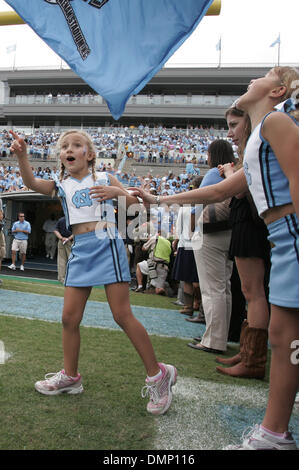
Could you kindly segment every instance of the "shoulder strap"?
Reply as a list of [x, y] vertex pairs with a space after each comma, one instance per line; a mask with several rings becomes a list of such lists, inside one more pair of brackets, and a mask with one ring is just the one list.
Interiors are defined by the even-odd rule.
[[273, 113], [277, 112], [277, 110], [272, 110], [274, 111], [271, 111], [264, 116], [260, 124], [259, 135], [260, 137], [263, 142], [267, 142], [265, 138], [263, 137], [262, 133], [262, 129], [265, 121], [268, 116]]

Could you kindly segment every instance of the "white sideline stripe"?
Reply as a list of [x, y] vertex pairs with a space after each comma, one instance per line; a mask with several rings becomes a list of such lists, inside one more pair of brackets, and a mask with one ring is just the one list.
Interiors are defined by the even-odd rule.
[[236, 436], [229, 433], [227, 423], [222, 423], [217, 412], [219, 405], [240, 406], [265, 409], [267, 402], [268, 392], [267, 388], [250, 387], [209, 382], [187, 377], [179, 377], [176, 385], [173, 389], [173, 403], [168, 413], [157, 418], [157, 433], [154, 446], [155, 449], [174, 450], [219, 450], [228, 445], [236, 442]]

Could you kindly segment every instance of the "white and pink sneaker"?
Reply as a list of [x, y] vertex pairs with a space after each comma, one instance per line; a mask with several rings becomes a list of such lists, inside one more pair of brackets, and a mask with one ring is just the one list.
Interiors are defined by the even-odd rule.
[[252, 428], [250, 430], [247, 434], [243, 433], [243, 442], [238, 445], [231, 445], [227, 446], [224, 450], [297, 450], [296, 443], [291, 433], [287, 431], [281, 436], [274, 433], [265, 429], [261, 426], [257, 424]]
[[35, 385], [35, 389], [40, 393], [47, 395], [57, 395], [61, 393], [78, 394], [83, 392], [83, 387], [81, 377], [79, 373], [76, 378], [71, 377], [66, 375], [64, 370], [62, 370], [57, 373], [50, 373], [45, 375], [45, 380], [36, 382]]
[[166, 413], [170, 406], [172, 401], [172, 388], [175, 384], [177, 379], [177, 371], [174, 366], [161, 363], [158, 364], [162, 372], [162, 376], [161, 378], [151, 382], [147, 377], [146, 384], [143, 388], [141, 394], [143, 398], [149, 395], [150, 399], [147, 405], [147, 411], [155, 415], [160, 415]]

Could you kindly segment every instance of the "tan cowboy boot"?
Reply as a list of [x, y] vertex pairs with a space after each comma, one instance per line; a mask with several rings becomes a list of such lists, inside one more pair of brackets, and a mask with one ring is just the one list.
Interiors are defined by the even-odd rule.
[[226, 358], [216, 357], [216, 361], [222, 364], [227, 365], [233, 366], [241, 361], [241, 351], [243, 347], [244, 338], [246, 333], [246, 330], [248, 326], [248, 324], [247, 320], [244, 320], [241, 327], [240, 338], [240, 352], [234, 356], [230, 358]]
[[268, 331], [263, 329], [247, 327], [246, 334], [244, 339], [243, 346], [241, 353], [241, 362], [240, 362], [233, 366], [228, 368], [220, 367], [216, 367], [217, 372], [234, 377], [263, 379], [265, 375], [268, 345]]

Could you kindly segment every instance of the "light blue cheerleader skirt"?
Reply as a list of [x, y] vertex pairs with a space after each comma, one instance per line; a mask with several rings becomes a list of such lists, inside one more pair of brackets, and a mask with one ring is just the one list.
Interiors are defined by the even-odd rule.
[[269, 290], [269, 300], [271, 304], [283, 307], [299, 308], [299, 221], [296, 214], [290, 214], [268, 225], [269, 234], [268, 238], [271, 244], [271, 266]]
[[128, 282], [131, 280], [127, 256], [123, 241], [119, 236], [117, 230], [113, 229], [112, 234], [108, 228], [77, 235], [75, 235], [70, 256], [67, 265], [65, 281], [65, 286], [79, 287], [98, 286], [115, 283], [124, 282]]

